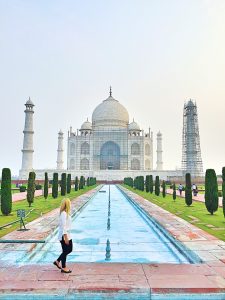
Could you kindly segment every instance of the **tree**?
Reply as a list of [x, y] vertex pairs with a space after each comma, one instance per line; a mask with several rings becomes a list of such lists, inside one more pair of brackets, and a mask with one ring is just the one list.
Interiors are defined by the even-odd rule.
[[71, 174], [68, 174], [67, 177], [67, 193], [70, 193], [71, 191]]
[[150, 175], [150, 180], [149, 178], [150, 183], [149, 181], [149, 187], [150, 193], [153, 193], [154, 187], [153, 179], [153, 175]]
[[162, 194], [165, 199], [166, 196], [166, 185], [164, 180], [163, 179], [162, 186]]
[[78, 183], [79, 185], [78, 181], [78, 177], [76, 175], [75, 180], [75, 191], [78, 191]]
[[222, 186], [222, 198], [223, 210], [224, 218], [225, 216], [225, 167], [223, 167], [222, 170], [222, 181], [223, 179]]
[[52, 196], [53, 198], [57, 198], [58, 196], [58, 173], [54, 173], [53, 176], [52, 192]]
[[217, 211], [218, 207], [218, 186], [216, 174], [214, 169], [208, 169], [206, 170], [205, 179], [205, 204], [208, 211], [212, 216], [214, 212]]
[[9, 168], [3, 168], [2, 170], [2, 174], [1, 193], [1, 208], [2, 214], [7, 216], [8, 215], [11, 213], [12, 209], [12, 201], [11, 182], [11, 172]]
[[36, 175], [35, 172], [31, 172], [30, 171], [28, 180], [27, 193], [27, 200], [29, 204], [29, 207], [31, 207], [31, 203], [32, 204], [34, 200], [35, 186], [35, 179]]
[[156, 176], [155, 183], [155, 195], [159, 196], [160, 192], [160, 185], [159, 176]]
[[176, 198], [176, 184], [174, 182], [173, 187], [173, 200], [177, 199]]
[[146, 175], [146, 183], [145, 184], [147, 194], [150, 190], [150, 175]]
[[87, 186], [90, 186], [91, 185], [90, 181], [91, 183], [91, 178], [89, 176], [87, 179]]
[[144, 191], [144, 176], [139, 176], [139, 189], [142, 191]]
[[61, 176], [61, 196], [65, 196], [66, 194], [66, 173], [62, 173]]
[[84, 178], [82, 175], [80, 178], [79, 185], [79, 189], [83, 189], [84, 187]]
[[48, 174], [49, 173], [45, 172], [45, 176], [44, 187], [44, 198], [47, 199], [48, 197], [48, 187], [49, 183], [48, 178]]
[[[134, 183], [133, 178], [129, 177], [125, 177], [127, 178], [124, 178], [124, 184], [129, 186], [132, 187], [133, 187]], [[95, 185], [93, 184], [95, 183], [91, 184], [91, 185]]]
[[186, 173], [185, 178], [185, 183], [186, 181], [185, 186], [186, 184], [185, 189], [185, 201], [187, 206], [190, 206], [192, 203], [192, 188], [191, 179], [191, 175], [190, 173]]

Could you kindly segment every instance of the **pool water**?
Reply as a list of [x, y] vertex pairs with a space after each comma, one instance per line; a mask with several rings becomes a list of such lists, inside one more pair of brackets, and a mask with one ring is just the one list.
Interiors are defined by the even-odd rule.
[[[145, 263], [191, 263], [195, 262], [192, 254], [174, 240], [157, 224], [137, 206], [115, 185], [104, 185], [86, 205], [82, 210], [76, 213], [72, 219], [72, 227], [71, 234], [73, 242], [73, 251], [68, 257], [68, 261], [77, 262], [122, 262]], [[36, 263], [50, 263], [58, 257], [61, 251], [61, 246], [57, 238], [57, 231], [47, 240], [46, 244], [38, 245], [33, 253], [24, 257], [23, 262]], [[108, 239], [108, 247], [112, 248], [107, 253], [108, 260], [106, 260], [106, 249]]]

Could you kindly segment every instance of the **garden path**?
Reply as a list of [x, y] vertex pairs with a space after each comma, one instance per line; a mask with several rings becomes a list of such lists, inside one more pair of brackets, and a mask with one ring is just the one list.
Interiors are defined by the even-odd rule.
[[[192, 198], [194, 201], [205, 202], [204, 195], [205, 194], [199, 194], [196, 196], [192, 196]], [[165, 191], [169, 194], [173, 194], [173, 190], [172, 189], [168, 189]], [[222, 197], [219, 197], [219, 206], [222, 207]], [[185, 193], [183, 190], [181, 197], [183, 198], [185, 197]], [[176, 191], [177, 196], [181, 196], [180, 195], [179, 191]]]
[[[12, 194], [12, 202], [21, 201], [21, 200], [25, 200], [27, 195], [27, 191], [25, 192], [23, 192]], [[40, 196], [44, 195], [43, 194], [43, 190], [36, 190], [35, 193], [35, 197]], [[53, 193], [52, 192], [52, 188], [49, 188], [49, 194]]]

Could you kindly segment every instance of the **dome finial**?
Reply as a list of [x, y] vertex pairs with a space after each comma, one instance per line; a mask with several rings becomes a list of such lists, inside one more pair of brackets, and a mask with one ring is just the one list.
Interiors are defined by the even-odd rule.
[[110, 85], [110, 97], [112, 97], [112, 87]]

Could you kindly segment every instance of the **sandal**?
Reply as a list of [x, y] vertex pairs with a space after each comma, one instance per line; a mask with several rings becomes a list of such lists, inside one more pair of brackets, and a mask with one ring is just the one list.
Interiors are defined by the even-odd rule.
[[61, 272], [64, 273], [72, 273], [72, 271], [70, 270], [66, 271], [62, 269], [61, 268]]
[[53, 263], [58, 269], [62, 269], [61, 268], [57, 263], [55, 260]]

